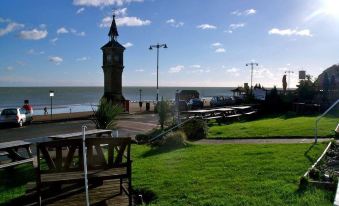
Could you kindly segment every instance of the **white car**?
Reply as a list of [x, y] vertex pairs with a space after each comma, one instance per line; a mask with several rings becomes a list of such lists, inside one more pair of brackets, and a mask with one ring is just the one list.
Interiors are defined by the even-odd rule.
[[0, 116], [0, 123], [3, 124], [15, 124], [21, 127], [26, 123], [31, 123], [32, 121], [32, 115], [26, 110], [22, 108], [9, 108], [7, 109], [3, 109]]

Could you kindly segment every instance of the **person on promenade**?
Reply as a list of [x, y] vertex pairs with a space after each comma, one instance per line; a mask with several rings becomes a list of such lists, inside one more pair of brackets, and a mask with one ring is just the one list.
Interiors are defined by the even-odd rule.
[[47, 107], [44, 107], [44, 115], [47, 115], [48, 114]]
[[33, 113], [33, 109], [31, 105], [29, 104], [29, 100], [24, 100], [24, 104], [23, 107], [26, 111], [32, 115]]

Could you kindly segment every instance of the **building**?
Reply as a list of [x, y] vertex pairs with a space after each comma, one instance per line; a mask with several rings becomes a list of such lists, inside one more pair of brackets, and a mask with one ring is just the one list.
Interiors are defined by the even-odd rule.
[[122, 93], [122, 73], [124, 68], [123, 59], [123, 55], [125, 48], [117, 41], [117, 37], [119, 36], [115, 20], [115, 15], [113, 15], [112, 23], [108, 34], [109, 38], [109, 42], [102, 46], [101, 49], [103, 53], [103, 63], [102, 67], [104, 74], [104, 93], [103, 97], [110, 101], [111, 101], [115, 104], [122, 104], [125, 99]]

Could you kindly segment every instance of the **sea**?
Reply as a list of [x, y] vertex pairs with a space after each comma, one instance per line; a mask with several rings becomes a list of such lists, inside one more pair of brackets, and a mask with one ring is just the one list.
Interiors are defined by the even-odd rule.
[[[17, 107], [21, 107], [25, 99], [28, 99], [34, 110], [34, 115], [39, 115], [43, 114], [43, 110], [46, 106], [50, 113], [51, 99], [49, 95], [50, 90], [54, 90], [54, 96], [52, 99], [53, 114], [62, 113], [67, 113], [87, 111], [91, 111], [95, 108], [103, 94], [105, 88], [101, 87], [0, 87], [0, 111], [6, 108]], [[187, 90], [197, 90], [200, 94], [200, 98], [209, 98], [213, 96], [232, 96], [231, 87], [159, 87], [159, 100], [162, 96], [166, 100], [174, 100], [176, 91]], [[130, 86], [128, 87], [123, 87], [123, 95], [127, 100], [134, 101], [140, 101], [140, 89], [141, 91], [141, 101], [155, 101], [156, 97], [156, 87], [134, 87]]]

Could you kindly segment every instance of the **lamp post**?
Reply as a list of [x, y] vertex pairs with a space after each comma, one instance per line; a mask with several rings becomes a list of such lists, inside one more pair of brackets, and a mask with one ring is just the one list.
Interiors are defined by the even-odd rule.
[[142, 90], [142, 89], [139, 89], [139, 102], [140, 112], [142, 108], [141, 94]]
[[252, 84], [253, 76], [253, 72], [254, 66], [259, 66], [259, 64], [254, 62], [250, 62], [252, 63], [247, 63], [246, 66], [251, 66], [251, 89], [250, 87], [251, 91], [250, 89], [251, 93], [252, 95], [252, 88], [253, 90]]
[[149, 50], [153, 50], [151, 49], [156, 48], [157, 50], [157, 91], [156, 100], [158, 103], [159, 93], [158, 80], [159, 76], [158, 72], [159, 68], [159, 48], [166, 48], [164, 49], [168, 48], [166, 44], [159, 44], [159, 43], [155, 45], [150, 45]]
[[52, 121], [52, 99], [54, 96], [54, 91], [50, 90], [49, 93], [50, 98], [51, 102], [51, 106], [50, 111], [51, 119]]

